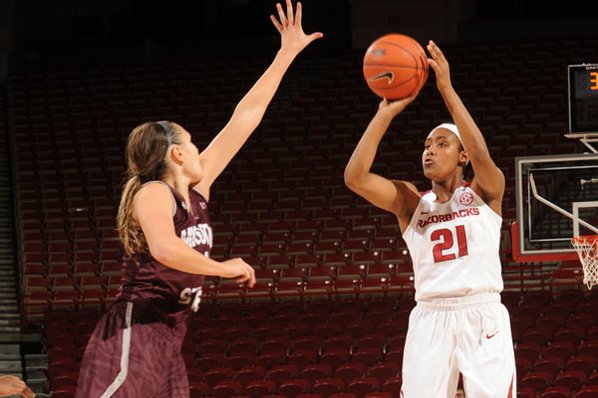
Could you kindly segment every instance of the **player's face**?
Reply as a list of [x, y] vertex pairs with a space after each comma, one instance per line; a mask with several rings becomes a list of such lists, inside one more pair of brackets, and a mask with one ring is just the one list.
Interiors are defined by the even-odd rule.
[[178, 145], [182, 155], [183, 162], [183, 167], [186, 174], [190, 177], [193, 182], [199, 182], [203, 176], [203, 172], [200, 164], [199, 157], [199, 150], [192, 141], [191, 135], [185, 130], [183, 130], [180, 136], [181, 144]]
[[460, 141], [453, 133], [446, 129], [440, 128], [433, 131], [426, 139], [424, 145], [424, 150], [422, 154], [422, 164], [425, 176], [429, 179], [435, 181], [441, 181], [447, 179], [456, 172], [462, 173], [462, 169], [458, 167], [460, 165], [462, 149]]

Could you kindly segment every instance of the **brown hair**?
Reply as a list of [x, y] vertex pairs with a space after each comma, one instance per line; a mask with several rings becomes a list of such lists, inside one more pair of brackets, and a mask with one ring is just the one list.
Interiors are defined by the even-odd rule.
[[148, 122], [134, 128], [128, 138], [126, 150], [127, 169], [126, 174], [126, 180], [124, 184], [117, 217], [117, 229], [125, 251], [130, 256], [137, 254], [148, 254], [149, 250], [146, 239], [139, 225], [133, 217], [133, 208], [132, 203], [135, 195], [145, 182], [161, 180], [167, 172], [166, 157], [169, 146], [174, 143], [180, 143], [180, 126], [167, 120], [157, 122]]

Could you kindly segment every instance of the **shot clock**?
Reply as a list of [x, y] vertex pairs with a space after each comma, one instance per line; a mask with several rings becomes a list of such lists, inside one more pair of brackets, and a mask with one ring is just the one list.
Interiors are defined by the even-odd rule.
[[569, 107], [569, 133], [598, 133], [598, 64], [580, 64], [578, 65], [568, 65], [568, 83], [569, 93], [568, 97]]

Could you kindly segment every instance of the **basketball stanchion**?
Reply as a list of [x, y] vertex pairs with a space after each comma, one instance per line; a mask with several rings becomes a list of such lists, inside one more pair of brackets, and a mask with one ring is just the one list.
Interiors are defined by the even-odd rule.
[[591, 235], [589, 236], [575, 236], [571, 239], [571, 243], [577, 252], [583, 269], [584, 276], [583, 281], [589, 289], [598, 284], [598, 235]]

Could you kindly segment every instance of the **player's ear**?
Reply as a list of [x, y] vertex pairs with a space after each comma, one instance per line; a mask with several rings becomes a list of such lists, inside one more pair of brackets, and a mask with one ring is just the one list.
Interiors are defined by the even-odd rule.
[[170, 145], [167, 151], [167, 157], [173, 161], [174, 163], [179, 164], [179, 165], [183, 163], [183, 155], [181, 151], [179, 146], [175, 144], [171, 145]]
[[464, 149], [460, 151], [459, 156], [459, 165], [463, 167], [465, 167], [469, 162], [467, 151]]

